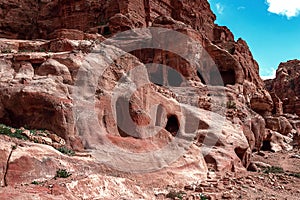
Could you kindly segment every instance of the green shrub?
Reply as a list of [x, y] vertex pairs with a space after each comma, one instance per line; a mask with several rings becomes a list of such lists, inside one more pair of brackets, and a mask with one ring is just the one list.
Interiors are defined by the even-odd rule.
[[56, 171], [56, 175], [55, 178], [66, 178], [72, 175], [73, 174], [69, 173], [66, 169], [60, 169]]
[[19, 139], [28, 140], [28, 138], [22, 134], [23, 131], [19, 129], [15, 129], [15, 130], [14, 134], [11, 130], [14, 128], [1, 124], [0, 125], [0, 134], [6, 135], [10, 137], [18, 138]]
[[43, 182], [33, 181], [32, 180], [31, 184], [36, 185], [38, 185], [42, 183]]
[[75, 154], [75, 152], [71, 149], [68, 148], [64, 146], [64, 147], [57, 148], [57, 150], [64, 154], [68, 155], [69, 156], [74, 156]]
[[289, 176], [294, 176], [292, 177], [300, 178], [300, 173], [290, 173]]
[[284, 173], [284, 172], [283, 168], [276, 166], [270, 166], [272, 167], [268, 167], [263, 170], [263, 173], [268, 173], [266, 174], [273, 173]]
[[199, 195], [201, 200], [208, 200], [208, 199], [204, 194], [200, 193], [200, 195]]

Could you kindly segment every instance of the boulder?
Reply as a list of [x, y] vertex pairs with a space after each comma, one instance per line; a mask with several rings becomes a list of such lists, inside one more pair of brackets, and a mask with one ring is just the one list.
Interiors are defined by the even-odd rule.
[[266, 122], [266, 128], [268, 128], [272, 130], [280, 133], [285, 136], [289, 134], [293, 128], [289, 121], [284, 117], [283, 116], [277, 117], [272, 117], [270, 116], [265, 118]]
[[292, 144], [293, 139], [283, 135], [275, 131], [269, 130], [268, 129], [267, 138], [269, 138], [265, 141], [269, 141], [270, 147], [269, 151], [270, 150], [274, 152], [276, 152], [284, 150], [288, 151], [293, 149], [291, 148], [293, 148], [291, 144]]

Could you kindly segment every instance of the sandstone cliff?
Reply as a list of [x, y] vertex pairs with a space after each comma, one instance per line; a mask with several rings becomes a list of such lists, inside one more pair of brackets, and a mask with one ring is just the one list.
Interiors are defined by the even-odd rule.
[[[86, 198], [91, 199], [99, 195], [108, 198], [124, 195], [129, 198], [151, 198], [153, 191], [140, 192], [130, 180], [135, 179], [143, 189], [152, 184], [149, 177], [156, 176], [162, 181], [155, 181], [161, 188], [169, 184], [185, 184], [191, 181], [211, 179], [212, 176], [221, 176], [228, 172], [241, 172], [254, 165], [251, 161], [251, 154], [263, 148], [275, 151], [291, 148], [290, 142], [299, 130], [296, 116], [286, 116], [282, 113], [297, 110], [297, 88], [299, 77], [291, 68], [277, 70], [278, 77], [284, 77], [284, 72], [292, 75], [290, 80], [279, 78], [269, 85], [270, 93], [266, 90], [263, 82], [258, 73], [259, 67], [245, 41], [240, 38], [236, 40], [228, 28], [214, 24], [215, 18], [207, 1], [189, 0], [122, 0], [98, 1], [68, 0], [14, 1], [6, 0], [0, 2], [0, 122], [15, 128], [25, 127], [30, 130], [20, 129], [22, 135], [33, 142], [47, 144], [56, 148], [64, 145], [78, 152], [76, 159], [68, 158], [63, 162], [59, 161], [66, 158], [49, 147], [4, 137], [0, 139], [5, 146], [2, 161], [6, 161], [0, 174], [2, 186], [15, 186], [27, 184], [31, 180], [47, 182], [49, 178], [54, 176], [56, 167], [68, 167], [76, 176], [76, 180], [69, 180], [66, 194], [51, 188], [51, 194], [67, 199]], [[108, 184], [126, 188], [127, 195], [112, 188], [98, 189], [97, 184], [103, 185]], [[290, 83], [287, 97], [282, 92], [284, 83]], [[148, 179], [138, 175], [130, 176], [127, 172], [143, 172]], [[15, 129], [7, 127], [3, 133], [14, 135]], [[81, 190], [84, 184], [91, 184], [93, 188]], [[37, 169], [29, 176], [25, 175], [32, 169]], [[29, 167], [21, 171], [20, 167], [24, 164]], [[103, 180], [104, 174], [109, 174], [108, 180]], [[85, 170], [93, 174], [86, 177], [88, 172], [78, 173]], [[77, 158], [81, 156], [92, 156], [86, 159]], [[39, 131], [36, 135], [35, 129], [48, 131]], [[290, 65], [296, 65], [294, 60]], [[289, 98], [291, 93], [295, 98]]]

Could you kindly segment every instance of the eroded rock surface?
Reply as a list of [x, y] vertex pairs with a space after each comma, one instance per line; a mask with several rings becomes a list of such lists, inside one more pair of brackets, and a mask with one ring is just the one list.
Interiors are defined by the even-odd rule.
[[[41, 129], [51, 133], [44, 138], [46, 146], [0, 136], [1, 150], [1, 186], [5, 186], [4, 192], [0, 192], [2, 198], [30, 198], [34, 189], [37, 198], [50, 199], [92, 199], [99, 196], [108, 199], [117, 197], [149, 199], [168, 194], [160, 190], [174, 184], [178, 189], [189, 183], [224, 177], [228, 173], [245, 172], [247, 168], [257, 171], [257, 167], [251, 161], [252, 152], [262, 149], [276, 151], [289, 150], [298, 140], [300, 125], [298, 116], [284, 114], [285, 112], [298, 114], [298, 60], [280, 64], [275, 81], [268, 81], [267, 90], [259, 74], [259, 68], [246, 42], [240, 38], [236, 40], [228, 28], [214, 24], [215, 18], [207, 1], [187, 0], [150, 0], [74, 1], [46, 0], [35, 2], [24, 0], [16, 2], [6, 0], [0, 3], [0, 107], [0, 122], [16, 128]], [[70, 147], [77, 151], [75, 158], [63, 155], [46, 143], [59, 137]], [[62, 184], [53, 177], [61, 167], [74, 174]], [[34, 181], [39, 184], [35, 187], [22, 187]], [[154, 184], [158, 191], [150, 190]], [[284, 94], [284, 87], [288, 87], [288, 92]], [[28, 138], [36, 136], [29, 133]]]

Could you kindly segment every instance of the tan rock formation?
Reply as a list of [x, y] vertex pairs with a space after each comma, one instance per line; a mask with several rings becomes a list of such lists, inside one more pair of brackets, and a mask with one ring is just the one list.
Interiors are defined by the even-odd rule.
[[[49, 145], [35, 144], [0, 136], [2, 165], [0, 173], [1, 183], [8, 191], [0, 192], [0, 198], [20, 197], [27, 198], [27, 192], [23, 193], [9, 187], [27, 184], [33, 181], [44, 183], [36, 187], [37, 197], [67, 199], [103, 197], [109, 199], [117, 197], [150, 199], [154, 193], [147, 188], [156, 184], [160, 187], [185, 182], [202, 180], [223, 175], [227, 172], [242, 172], [248, 168], [252, 151], [259, 151], [266, 142], [271, 146], [270, 150], [290, 150], [290, 135], [299, 135], [300, 124], [297, 116], [284, 116], [283, 112], [297, 110], [298, 72], [283, 68], [277, 71], [280, 84], [275, 81], [267, 88], [273, 91], [270, 95], [258, 73], [258, 65], [252, 55], [246, 42], [241, 39], [236, 40], [228, 28], [214, 24], [215, 17], [207, 1], [189, 0], [114, 0], [108, 1], [84, 0], [43, 0], [36, 3], [25, 0], [14, 2], [6, 0], [0, 3], [0, 36], [7, 39], [0, 39], [0, 122], [17, 128], [24, 126], [33, 129], [46, 129], [48, 134], [36, 136], [26, 129], [22, 132], [26, 137]], [[57, 147], [65, 145], [69, 146], [78, 151], [88, 150], [90, 158], [64, 156], [50, 146]], [[76, 176], [61, 186], [53, 178], [58, 168], [66, 168]], [[289, 88], [288, 97], [278, 93], [288, 81], [286, 74], [292, 74], [294, 86]], [[298, 62], [292, 60], [288, 65], [298, 66]], [[23, 39], [41, 39], [32, 41]], [[140, 175], [131, 172], [145, 173]]]

